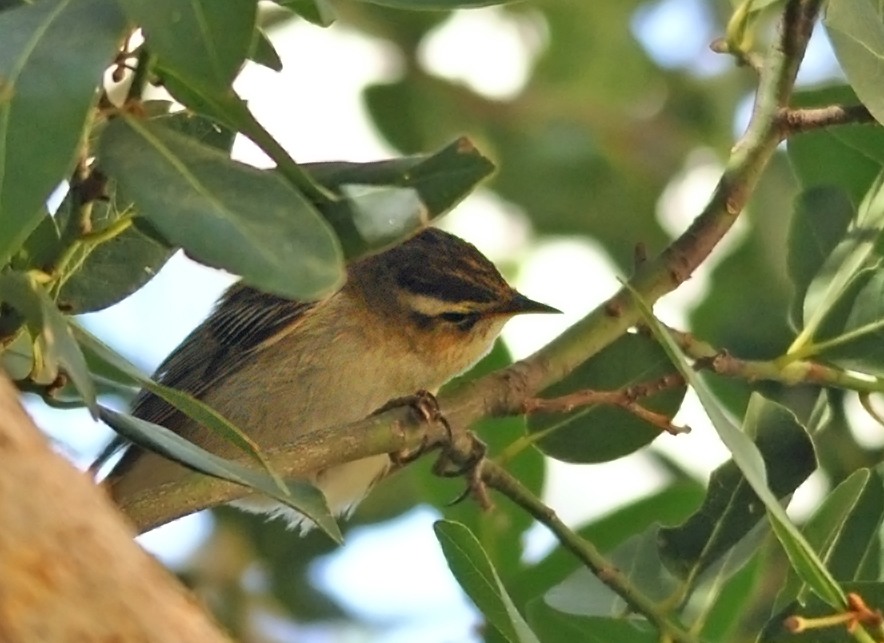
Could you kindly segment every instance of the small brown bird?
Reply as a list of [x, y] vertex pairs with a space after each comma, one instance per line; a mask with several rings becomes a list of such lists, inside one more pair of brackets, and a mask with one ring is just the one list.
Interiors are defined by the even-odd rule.
[[[421, 389], [436, 392], [445, 382], [469, 368], [489, 351], [505, 322], [518, 313], [560, 311], [529, 299], [509, 286], [494, 266], [475, 247], [446, 232], [430, 227], [398, 246], [349, 266], [346, 285], [322, 301], [304, 303], [266, 294], [239, 283], [229, 288], [212, 313], [162, 364], [154, 377], [161, 383], [188, 392], [220, 412], [264, 448], [289, 441], [293, 435], [361, 420], [391, 399], [410, 395]], [[334, 513], [347, 513], [364, 497], [373, 484], [389, 470], [389, 458], [377, 456], [316, 472], [311, 479], [324, 493]], [[175, 480], [187, 472], [181, 465], [131, 446], [106, 479], [112, 494], [118, 501]], [[146, 390], [136, 397], [132, 412], [136, 417], [164, 426], [204, 448], [226, 457], [236, 454], [235, 447]], [[255, 496], [234, 503], [247, 510], [286, 516], [294, 525], [301, 521], [301, 515], [267, 498]]]

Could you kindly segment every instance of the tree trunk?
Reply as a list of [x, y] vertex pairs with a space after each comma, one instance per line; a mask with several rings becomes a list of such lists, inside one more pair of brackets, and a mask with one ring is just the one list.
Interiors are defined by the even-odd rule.
[[223, 636], [196, 602], [166, 570], [133, 541], [134, 533], [97, 485], [52, 450], [20, 404], [17, 392], [0, 370], [0, 643], [50, 643], [96, 641], [146, 642], [195, 641], [206, 643], [230, 640]]

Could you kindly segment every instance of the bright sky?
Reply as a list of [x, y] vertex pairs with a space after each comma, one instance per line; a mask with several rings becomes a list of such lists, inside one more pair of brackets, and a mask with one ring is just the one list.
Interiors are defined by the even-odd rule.
[[[235, 85], [257, 116], [298, 161], [338, 160], [364, 161], [393, 156], [395, 152], [376, 136], [358, 94], [366, 83], [396, 77], [398, 62], [388, 46], [337, 26], [325, 30], [296, 22], [271, 35], [286, 68], [279, 74], [251, 64]], [[316, 568], [317, 579], [356, 613], [378, 622], [381, 641], [467, 641], [476, 617], [449, 574], [430, 527], [436, 513], [424, 508], [387, 525], [355, 533], [342, 550], [322, 561]], [[589, 311], [618, 287], [617, 275], [600, 248], [587, 240], [533, 238], [529, 222], [516, 206], [502, 202], [488, 191], [480, 191], [445, 219], [442, 225], [476, 244], [493, 260], [520, 260], [521, 269], [513, 284], [527, 295], [562, 309], [564, 316], [528, 316], [511, 321], [503, 334], [516, 357], [528, 355]], [[86, 318], [88, 326], [149, 372], [205, 317], [219, 293], [232, 281], [228, 275], [194, 264], [179, 254], [148, 286], [117, 306]], [[441, 75], [463, 81], [489, 96], [504, 97], [516, 94], [524, 84], [534, 56], [543, 49], [545, 33], [539, 20], [518, 21], [496, 8], [458, 13], [433, 35], [419, 53], [425, 64]], [[607, 465], [579, 466], [552, 463], [545, 496], [565, 520], [575, 523], [606, 513], [628, 500], [654, 491], [665, 480], [645, 454], [637, 454]], [[699, 0], [665, 0], [648, 4], [638, 11], [632, 25], [634, 34], [663, 66], [687, 67], [699, 76], [716, 72], [723, 62], [705, 48], [713, 37], [705, 4]], [[659, 212], [663, 226], [673, 234], [679, 233], [704, 204], [721, 169], [712, 155], [700, 149], [686, 161], [683, 171], [661, 197]], [[703, 477], [727, 456], [694, 399], [689, 399], [678, 419], [694, 427], [690, 436], [663, 436], [654, 445]], [[39, 424], [49, 430], [64, 425], [63, 439], [78, 435], [75, 447], [64, 447], [76, 461], [86, 464], [109, 434], [82, 414], [66, 412], [63, 420], [40, 404], [28, 406]], [[207, 516], [194, 516], [151, 533], [140, 542], [172, 564], [203, 539], [209, 526]], [[685, 327], [685, 311], [704, 294], [707, 283], [704, 270], [656, 308], [663, 320]], [[815, 69], [829, 72], [832, 58], [824, 40], [816, 38], [809, 57]], [[269, 163], [253, 145], [241, 139], [233, 151], [239, 159], [264, 167]], [[553, 544], [550, 537], [539, 528], [531, 532], [528, 552], [536, 557]], [[580, 290], [561, 275], [592, 274]], [[715, 255], [722, 258], [742, 235], [737, 229]], [[409, 559], [410, 565], [390, 565], [388, 561]]]

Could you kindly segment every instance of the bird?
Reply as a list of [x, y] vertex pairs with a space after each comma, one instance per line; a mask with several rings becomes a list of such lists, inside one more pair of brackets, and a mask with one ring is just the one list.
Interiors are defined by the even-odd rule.
[[[551, 306], [529, 299], [509, 285], [491, 261], [470, 243], [437, 228], [429, 226], [397, 246], [348, 265], [346, 282], [337, 292], [319, 301], [301, 302], [263, 292], [240, 281], [228, 289], [210, 314], [161, 364], [153, 377], [160, 383], [189, 393], [219, 412], [265, 449], [314, 430], [344, 425], [363, 419], [393, 399], [406, 397], [423, 390], [435, 393], [446, 382], [470, 368], [488, 352], [505, 323], [516, 314], [561, 312]], [[346, 516], [390, 470], [390, 457], [379, 455], [314, 472], [307, 479], [322, 491], [333, 514]], [[104, 485], [118, 502], [153, 490], [190, 473], [185, 467], [131, 444], [104, 480]], [[133, 401], [132, 416], [162, 426], [222, 457], [235, 456], [237, 448], [148, 390], [141, 390]], [[266, 497], [252, 495], [231, 504], [245, 510], [284, 518], [292, 526], [310, 527], [303, 515]]]

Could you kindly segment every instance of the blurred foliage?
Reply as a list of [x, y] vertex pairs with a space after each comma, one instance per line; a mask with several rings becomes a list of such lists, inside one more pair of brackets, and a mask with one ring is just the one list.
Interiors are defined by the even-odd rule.
[[[674, 198], [725, 164], [758, 81], [754, 71], [725, 56], [682, 51], [659, 30], [684, 21], [709, 41], [726, 36], [765, 52], [784, 2], [705, 0], [510, 2], [485, 10], [519, 34], [531, 59], [524, 86], [502, 98], [437, 73], [421, 54], [429, 39], [463, 7], [492, 3], [463, 0], [320, 0], [152, 2], [145, 0], [0, 0], [0, 364], [23, 390], [41, 393], [50, 405], [87, 406], [131, 431], [131, 437], [206, 470], [227, 465], [164, 439], [151, 427], [98, 407], [104, 394], [144, 380], [72, 326], [70, 315], [107, 308], [142, 287], [177, 250], [281, 296], [318, 299], [340, 286], [346, 261], [383, 250], [454, 207], [481, 183], [525, 215], [537, 238], [565, 235], [596, 241], [625, 276], [634, 270], [637, 243], [656, 256], [692, 215]], [[845, 626], [791, 633], [785, 619], [832, 616], [853, 591], [875, 610], [884, 608], [880, 542], [884, 505], [880, 449], [864, 447], [853, 435], [860, 420], [846, 412], [852, 389], [884, 391], [884, 277], [881, 248], [884, 231], [884, 127], [852, 124], [792, 136], [765, 169], [730, 244], [699, 270], [706, 287], [687, 313], [688, 331], [729, 355], [784, 366], [809, 358], [842, 374], [842, 389], [699, 375], [646, 333], [627, 334], [542, 394], [550, 397], [589, 387], [622, 388], [680, 372], [700, 396], [732, 457], [703, 485], [672, 465], [661, 489], [576, 529], [695, 642], [850, 640]], [[452, 572], [487, 620], [477, 636], [489, 641], [657, 641], [661, 635], [559, 544], [536, 560], [525, 560], [525, 536], [535, 520], [504, 498], [487, 514], [470, 501], [447, 506], [462, 490], [463, 481], [437, 479], [424, 458], [384, 481], [342, 526], [345, 535], [430, 503], [444, 516], [436, 531]], [[365, 87], [361, 98], [379, 133], [402, 157], [375, 163], [328, 162], [299, 167], [260, 124], [230, 85], [248, 59], [269, 68], [322, 62], [281, 60], [273, 45], [274, 27], [292, 20], [351, 30], [381, 41], [392, 51], [398, 75]], [[328, 626], [333, 633], [372, 629], [315, 585], [311, 566], [337, 546], [318, 530], [295, 536], [281, 525], [221, 507], [210, 538], [177, 572], [241, 640], [270, 640], [257, 624], [261, 616]], [[586, 464], [616, 459], [653, 443], [659, 430], [618, 408], [593, 406], [562, 414], [484, 420], [474, 430], [530, 493], [541, 494], [547, 481], [547, 457]], [[795, 108], [861, 103], [884, 122], [882, 7], [857, 0], [830, 0], [823, 24], [841, 65], [838, 75], [795, 93]], [[798, 529], [780, 507], [814, 470], [834, 487]], [[247, 136], [277, 164], [262, 171], [229, 159], [234, 134]], [[507, 365], [512, 359], [501, 343], [456, 385]], [[686, 391], [678, 387], [653, 396], [649, 408], [671, 420]], [[147, 83], [165, 87], [187, 110], [174, 112], [171, 101], [140, 101]], [[101, 84], [107, 69], [131, 84], [124, 104]], [[119, 50], [131, 23], [142, 27], [146, 42]], [[45, 204], [60, 184], [61, 205], [50, 211]], [[464, 43], [472, 49], [495, 48], [490, 41]], [[207, 413], [196, 400], [183, 400], [194, 413]], [[600, 489], [579, 493], [588, 504]]]

